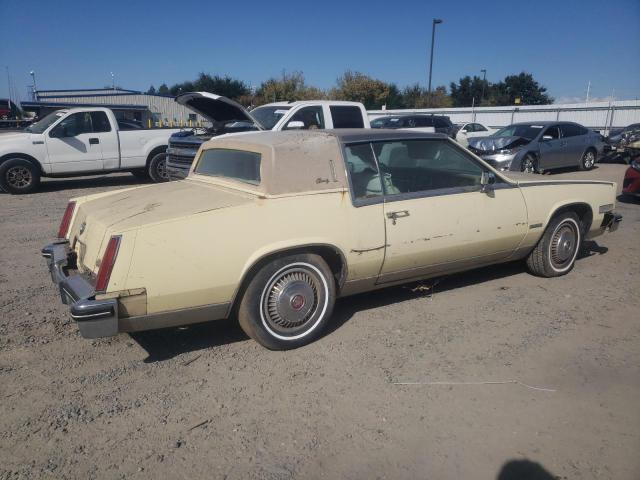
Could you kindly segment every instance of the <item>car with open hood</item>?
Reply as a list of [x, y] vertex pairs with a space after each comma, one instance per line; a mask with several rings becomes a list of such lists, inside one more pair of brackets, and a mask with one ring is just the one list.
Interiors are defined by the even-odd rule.
[[367, 112], [362, 104], [357, 102], [317, 100], [272, 103], [260, 106], [248, 112], [242, 105], [226, 97], [206, 92], [190, 92], [178, 96], [175, 101], [200, 114], [210, 122], [210, 126], [204, 129], [184, 130], [173, 135], [169, 140], [169, 147], [167, 151], [167, 172], [171, 179], [181, 179], [187, 176], [198, 149], [205, 141], [217, 136], [233, 134], [249, 131], [309, 130], [347, 128], [370, 128]]
[[541, 173], [548, 170], [567, 167], [577, 167], [582, 170], [590, 170], [602, 155], [605, 145], [600, 134], [576, 123], [568, 122], [536, 122], [532, 123], [516, 123], [503, 128], [488, 137], [469, 139], [469, 149], [499, 170], [524, 171], [532, 173]]
[[616, 229], [621, 217], [615, 213], [616, 183], [580, 180], [540, 180], [540, 176], [496, 170], [445, 135], [389, 130], [350, 129], [319, 131], [259, 132], [213, 138], [202, 146], [186, 180], [135, 187], [72, 199], [63, 214], [57, 240], [42, 249], [52, 278], [84, 337], [91, 338], [233, 317], [251, 337], [270, 349], [296, 348], [317, 338], [329, 321], [336, 298], [407, 282], [525, 258], [530, 272], [547, 278], [571, 272], [582, 241]]

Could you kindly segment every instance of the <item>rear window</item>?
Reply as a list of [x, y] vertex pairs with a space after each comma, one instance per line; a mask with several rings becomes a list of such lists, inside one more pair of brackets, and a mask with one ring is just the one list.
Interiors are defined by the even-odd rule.
[[258, 153], [240, 150], [224, 149], [211, 149], [203, 151], [193, 172], [200, 174], [215, 177], [221, 177], [254, 185], [260, 184], [260, 173], [261, 155]]
[[434, 125], [437, 128], [447, 128], [451, 126], [452, 124], [450, 120], [446, 118], [442, 117], [433, 117]]
[[333, 120], [333, 125], [335, 129], [344, 128], [364, 128], [364, 124], [361, 111], [359, 107], [351, 106], [330, 106], [330, 110]]

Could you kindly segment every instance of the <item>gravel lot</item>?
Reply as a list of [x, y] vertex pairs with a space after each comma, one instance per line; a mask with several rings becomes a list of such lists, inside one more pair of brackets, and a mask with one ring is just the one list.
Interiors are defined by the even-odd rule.
[[[82, 339], [53, 288], [38, 250], [53, 237], [69, 197], [136, 184], [132, 175], [45, 181], [42, 193], [26, 196], [0, 195], [0, 396], [0, 478], [17, 478], [320, 478], [627, 479], [640, 478], [640, 204], [633, 201], [617, 205], [624, 218], [620, 230], [591, 242], [571, 275], [555, 279], [541, 279], [528, 275], [520, 263], [479, 270], [423, 284], [423, 288], [398, 287], [339, 301], [330, 331], [317, 343], [293, 352], [269, 352], [248, 339], [233, 321], [91, 341]], [[626, 166], [605, 164], [591, 172], [551, 175], [613, 179], [620, 183]], [[393, 382], [471, 382], [463, 385], [397, 385]]]

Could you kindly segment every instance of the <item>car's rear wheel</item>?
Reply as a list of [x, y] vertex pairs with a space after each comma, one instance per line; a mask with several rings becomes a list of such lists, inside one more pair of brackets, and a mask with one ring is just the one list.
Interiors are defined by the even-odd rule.
[[150, 161], [147, 169], [149, 177], [156, 183], [165, 182], [169, 181], [169, 178], [166, 166], [166, 152], [162, 152], [154, 155]]
[[564, 212], [553, 218], [536, 246], [527, 258], [527, 266], [533, 274], [544, 277], [554, 277], [564, 275], [573, 269], [576, 257], [582, 242], [582, 234], [580, 222], [577, 215], [573, 212]]
[[591, 170], [595, 164], [596, 160], [596, 152], [592, 149], [588, 149], [584, 154], [581, 160], [580, 165], [580, 170]]
[[335, 300], [335, 282], [332, 272], [322, 257], [314, 254], [297, 254], [276, 259], [263, 266], [251, 280], [243, 294], [238, 310], [239, 323], [246, 334], [265, 347], [274, 350], [283, 350], [295, 348], [308, 344], [317, 338], [330, 318]]
[[536, 173], [538, 170], [537, 160], [532, 154], [527, 154], [523, 159], [521, 163], [521, 171], [528, 173]]
[[40, 183], [40, 171], [38, 167], [28, 160], [21, 158], [14, 158], [4, 161], [0, 166], [0, 189], [12, 194], [24, 194], [33, 192], [37, 188]]

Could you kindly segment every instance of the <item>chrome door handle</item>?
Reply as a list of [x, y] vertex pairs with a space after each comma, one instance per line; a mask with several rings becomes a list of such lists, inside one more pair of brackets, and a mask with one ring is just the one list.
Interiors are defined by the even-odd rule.
[[393, 225], [395, 225], [398, 218], [406, 217], [410, 215], [409, 211], [407, 210], [403, 210], [401, 211], [387, 212], [386, 216], [390, 219], [392, 220]]

